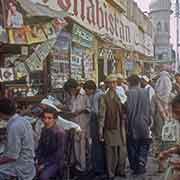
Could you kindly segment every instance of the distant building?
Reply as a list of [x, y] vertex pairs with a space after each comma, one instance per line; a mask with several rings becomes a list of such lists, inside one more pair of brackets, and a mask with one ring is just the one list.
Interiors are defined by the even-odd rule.
[[152, 21], [154, 28], [154, 55], [157, 60], [166, 60], [170, 61], [174, 58], [173, 55], [172, 46], [170, 43], [170, 17], [172, 13], [171, 6], [171, 1], [169, 0], [152, 0], [149, 7], [150, 9], [150, 17]]

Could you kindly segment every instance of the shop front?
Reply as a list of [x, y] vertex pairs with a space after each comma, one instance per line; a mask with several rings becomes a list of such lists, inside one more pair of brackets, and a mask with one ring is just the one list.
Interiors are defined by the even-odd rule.
[[93, 34], [81, 26], [77, 24], [73, 21], [69, 21], [67, 27], [63, 29], [63, 30], [58, 37], [54, 47], [52, 48], [50, 59], [51, 59], [50, 63], [50, 67], [49, 71], [51, 76], [51, 91], [56, 92], [60, 92], [65, 82], [70, 78], [77, 79], [75, 80], [80, 80], [95, 79], [95, 72], [94, 61], [95, 57], [94, 46], [95, 48], [94, 42], [95, 42]]
[[78, 80], [83, 79], [94, 79], [95, 75], [94, 74], [94, 41], [94, 37], [92, 33], [86, 30], [77, 24], [75, 23], [73, 24], [72, 33], [72, 43], [71, 62], [71, 77], [72, 77]]
[[[44, 17], [42, 21], [38, 21], [33, 19], [43, 18], [38, 17], [29, 16], [24, 8], [18, 1], [3, 1], [1, 12], [3, 33], [1, 33], [2, 38], [0, 39], [1, 43], [0, 47], [1, 55], [0, 78], [1, 84], [2, 90], [1, 88], [2, 95], [15, 99], [20, 104], [24, 106], [24, 107], [30, 103], [39, 102], [43, 97], [47, 95], [48, 91], [49, 82], [48, 71], [48, 60], [51, 50], [55, 44], [58, 35], [61, 30], [65, 25], [65, 21], [56, 17]], [[34, 9], [32, 9], [36, 15], [36, 5], [31, 2], [30, 3]], [[15, 13], [19, 17], [17, 18], [13, 17]], [[48, 7], [45, 11], [48, 13]], [[38, 11], [37, 13], [42, 13]], [[49, 10], [51, 12], [53, 10]]]

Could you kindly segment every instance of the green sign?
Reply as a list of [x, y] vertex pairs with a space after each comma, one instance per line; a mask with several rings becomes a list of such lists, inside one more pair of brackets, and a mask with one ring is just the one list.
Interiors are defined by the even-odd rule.
[[80, 26], [76, 24], [74, 24], [73, 27], [73, 34], [72, 41], [77, 43], [81, 45], [82, 46], [89, 48], [91, 48], [93, 43], [93, 37], [92, 33], [91, 33], [87, 31], [83, 28]]

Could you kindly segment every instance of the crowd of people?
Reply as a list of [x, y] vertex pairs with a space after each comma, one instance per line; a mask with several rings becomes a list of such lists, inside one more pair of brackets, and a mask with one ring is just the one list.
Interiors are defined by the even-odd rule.
[[[74, 153], [68, 154], [70, 160], [68, 163], [73, 164], [73, 170], [80, 174], [93, 173], [94, 177], [105, 178], [112, 180], [116, 177], [121, 177], [126, 178], [128, 165], [133, 175], [138, 176], [146, 173], [146, 167], [150, 153], [157, 161], [159, 165], [158, 171], [165, 172], [164, 161], [173, 154], [178, 154], [180, 150], [179, 144], [180, 134], [175, 133], [180, 131], [180, 126], [178, 126], [180, 119], [180, 74], [176, 74], [173, 78], [167, 71], [163, 70], [155, 78], [151, 79], [144, 75], [142, 76], [132, 75], [125, 80], [121, 74], [112, 74], [107, 77], [105, 82], [101, 82], [98, 89], [95, 82], [91, 80], [84, 82], [78, 82], [73, 79], [69, 79], [64, 85], [64, 97], [62, 102], [54, 101], [51, 103], [45, 100], [38, 105], [30, 109], [30, 116], [37, 120], [31, 122], [27, 115], [21, 115], [16, 113], [16, 107], [14, 102], [7, 98], [0, 98], [0, 118], [4, 120], [8, 120], [7, 129], [7, 139], [4, 152], [0, 158], [0, 180], [16, 177], [21, 180], [31, 180], [36, 177], [40, 180], [48, 180], [55, 176], [63, 177], [68, 144], [67, 131], [64, 127], [69, 125], [75, 128], [72, 144], [72, 148]], [[170, 161], [173, 172], [170, 180], [180, 180], [180, 160], [176, 160]], [[164, 138], [165, 126], [169, 132], [168, 139]], [[167, 125], [175, 121], [177, 126]], [[130, 163], [127, 164], [127, 158]]]

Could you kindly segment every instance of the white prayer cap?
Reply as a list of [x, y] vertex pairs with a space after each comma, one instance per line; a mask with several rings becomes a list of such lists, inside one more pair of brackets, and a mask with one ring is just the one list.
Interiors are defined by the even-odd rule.
[[58, 112], [62, 112], [61, 111], [57, 106], [58, 105], [54, 105], [56, 104], [51, 100], [52, 99], [46, 98], [42, 100], [41, 103], [42, 104], [49, 106], [53, 108]]
[[104, 86], [106, 84], [104, 82], [100, 82], [100, 86]]

